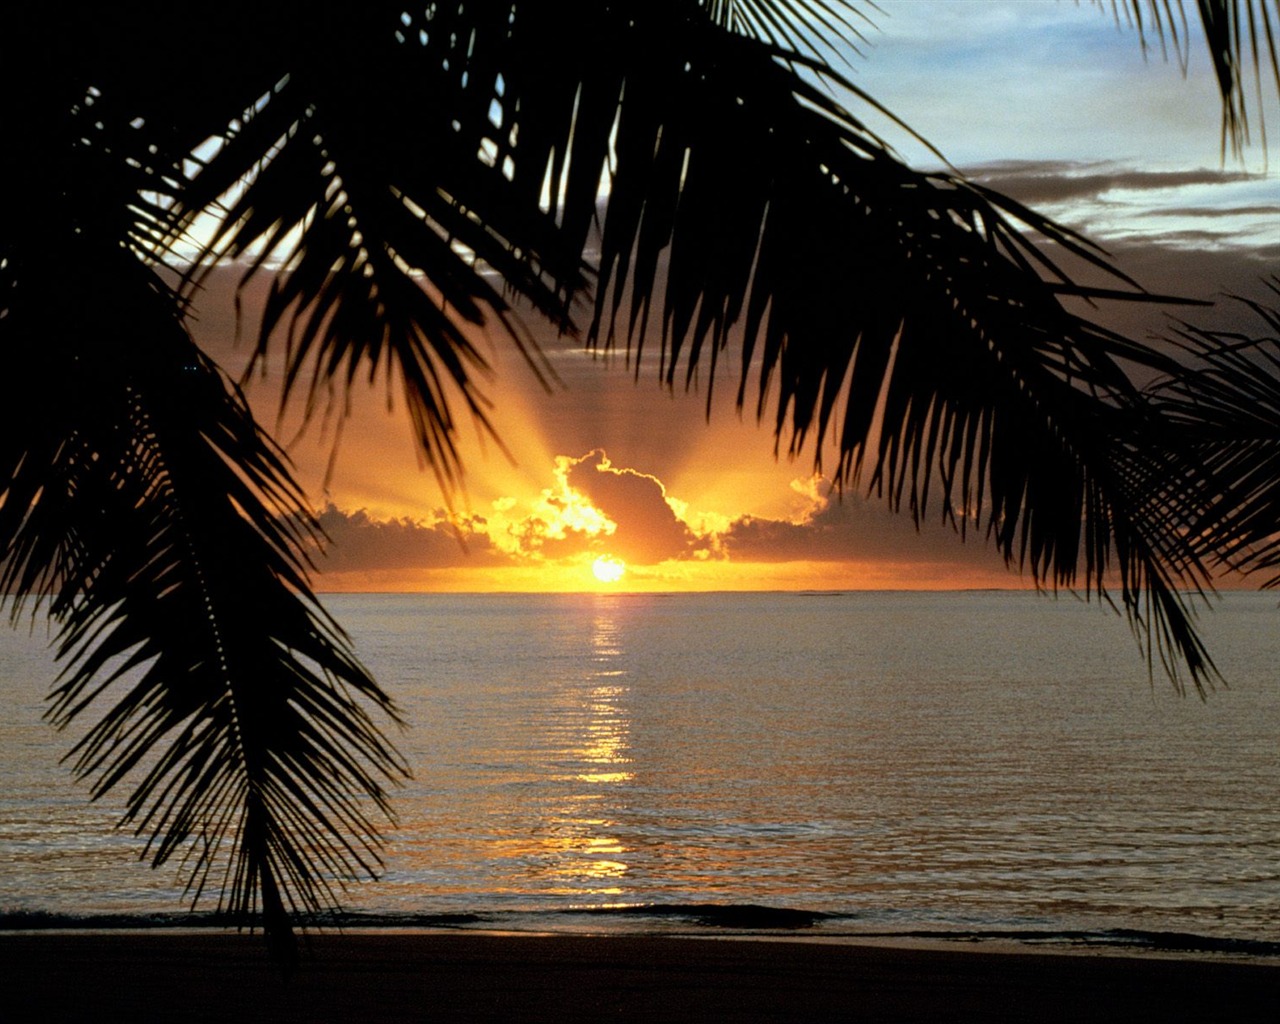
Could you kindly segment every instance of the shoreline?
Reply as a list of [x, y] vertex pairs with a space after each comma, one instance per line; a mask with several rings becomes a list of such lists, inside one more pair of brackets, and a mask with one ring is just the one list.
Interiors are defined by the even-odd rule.
[[[917, 927], [894, 929], [830, 926], [841, 915], [749, 904], [703, 904], [699, 903], [573, 908], [553, 910], [408, 913], [349, 911], [295, 924], [299, 935], [460, 934], [503, 936], [563, 936], [704, 939], [708, 941], [751, 941], [880, 946], [958, 951], [972, 949], [1012, 953], [1172, 958], [1280, 965], [1280, 940], [1117, 926], [1107, 928]], [[255, 934], [257, 926], [236, 926], [214, 912], [96, 913], [71, 914], [16, 910], [0, 911], [0, 935], [79, 934]]]
[[[1008, 955], [1190, 960], [1212, 963], [1233, 963], [1280, 967], [1280, 952], [1255, 953], [1228, 948], [1212, 948], [1212, 942], [1162, 945], [1129, 944], [1092, 937], [1074, 939], [1052, 934], [1029, 933], [1023, 938], [1013, 933], [949, 932], [816, 932], [803, 930], [699, 929], [660, 928], [646, 929], [519, 927], [401, 923], [355, 923], [297, 926], [300, 941], [358, 936], [434, 937], [455, 936], [609, 940], [663, 940], [794, 944], [841, 947], [845, 946], [964, 953], [974, 952]], [[117, 936], [231, 937], [252, 940], [263, 935], [257, 926], [240, 928], [219, 923], [100, 923], [78, 922], [69, 924], [0, 927], [0, 943], [7, 937], [82, 936], [106, 938]], [[1229, 944], [1253, 944], [1253, 940], [1222, 940]]]
[[370, 931], [305, 935], [301, 966], [286, 980], [269, 961], [261, 935], [228, 933], [56, 932], [0, 933], [6, 977], [2, 1016], [5, 1021], [437, 1020], [558, 1021], [585, 1019], [685, 1021], [930, 1020], [1273, 1020], [1280, 989], [1280, 965], [1226, 958], [1033, 949], [954, 948], [805, 938], [495, 933], [472, 931], [400, 932]]

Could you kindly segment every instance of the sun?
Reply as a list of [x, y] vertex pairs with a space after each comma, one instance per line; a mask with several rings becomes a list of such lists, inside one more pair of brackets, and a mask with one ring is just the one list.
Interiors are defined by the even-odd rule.
[[601, 556], [592, 563], [592, 572], [596, 579], [603, 583], [615, 583], [625, 574], [626, 566], [624, 562], [611, 556]]

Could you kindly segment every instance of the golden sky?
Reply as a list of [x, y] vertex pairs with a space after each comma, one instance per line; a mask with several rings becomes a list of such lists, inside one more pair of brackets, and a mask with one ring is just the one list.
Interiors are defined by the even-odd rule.
[[[934, 507], [918, 531], [908, 515], [890, 513], [882, 499], [859, 492], [834, 493], [808, 450], [794, 460], [775, 452], [771, 429], [733, 407], [737, 366], [727, 365], [708, 418], [704, 391], [670, 394], [656, 380], [656, 368], [644, 362], [639, 378], [623, 359], [595, 358], [548, 331], [541, 341], [559, 379], [547, 392], [513, 350], [493, 347], [494, 377], [485, 388], [500, 446], [468, 424], [459, 445], [466, 473], [461, 487], [448, 495], [418, 462], [401, 400], [382, 383], [354, 392], [335, 452], [336, 420], [317, 419], [299, 434], [297, 415], [286, 416], [279, 429], [331, 544], [318, 561], [317, 589], [333, 591], [590, 591], [946, 589], [1031, 587], [1031, 581], [1006, 568], [979, 536], [963, 544]], [[226, 367], [234, 371], [245, 361], [245, 350], [234, 346], [233, 269], [211, 280], [198, 333]], [[279, 390], [278, 355], [245, 387], [262, 423], [275, 423]]]
[[[320, 589], [417, 591], [950, 588], [1030, 586], [975, 539], [964, 545], [934, 517], [920, 528], [860, 492], [836, 496], [814, 468], [812, 449], [794, 461], [775, 455], [772, 431], [733, 409], [738, 369], [731, 357], [721, 366], [708, 422], [705, 377], [690, 394], [667, 394], [658, 385], [656, 359], [647, 355], [637, 376], [622, 358], [596, 359], [530, 320], [560, 381], [547, 393], [509, 343], [480, 340], [496, 371], [485, 388], [504, 451], [465, 424], [461, 447], [467, 473], [461, 490], [446, 496], [416, 459], [401, 404], [382, 379], [355, 395], [326, 487], [337, 418], [293, 438], [297, 417], [287, 418], [278, 431], [333, 542], [317, 580]], [[1216, 99], [1208, 62], [1196, 51], [1187, 70], [1145, 58], [1135, 36], [1091, 10], [1053, 3], [885, 3], [872, 47], [855, 61], [859, 83], [971, 174], [1104, 243], [1123, 269], [1152, 291], [1211, 298], [1230, 293], [1260, 296], [1260, 281], [1279, 259], [1280, 186], [1265, 151], [1256, 145], [1241, 162], [1221, 162]], [[234, 374], [245, 359], [235, 348], [234, 268], [217, 273], [201, 303], [196, 338]], [[1144, 337], [1168, 328], [1167, 313], [1147, 307], [1098, 311], [1131, 336]], [[279, 367], [271, 366], [248, 390], [262, 422], [275, 423]], [[605, 582], [592, 571], [599, 559], [623, 574]], [[894, 137], [909, 157], [928, 162], [908, 137]], [[250, 323], [255, 293], [243, 296]]]
[[[1005, 587], [1025, 585], [979, 544], [962, 546], [949, 528], [915, 529], [910, 521], [854, 494], [834, 495], [808, 454], [794, 460], [775, 454], [771, 430], [734, 410], [731, 366], [707, 418], [705, 392], [670, 394], [659, 385], [654, 369], [637, 377], [622, 358], [596, 358], [549, 334], [542, 342], [559, 378], [548, 393], [515, 352], [494, 347], [495, 375], [486, 387], [501, 447], [468, 424], [460, 441], [466, 474], [460, 488], [448, 496], [417, 460], [402, 402], [381, 383], [357, 395], [344, 419], [334, 461], [335, 422], [315, 421], [297, 438], [297, 417], [288, 416], [278, 430], [332, 542], [318, 562], [320, 589], [410, 591], [756, 590]], [[210, 282], [197, 335], [233, 373], [245, 360], [245, 351], [230, 344], [235, 332], [229, 297], [235, 271], [226, 271]], [[245, 388], [262, 423], [276, 422], [279, 364], [273, 362]]]

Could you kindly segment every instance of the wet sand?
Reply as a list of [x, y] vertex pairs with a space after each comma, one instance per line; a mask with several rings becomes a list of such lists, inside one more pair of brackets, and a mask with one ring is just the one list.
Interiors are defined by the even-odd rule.
[[260, 938], [244, 934], [82, 933], [0, 934], [0, 1021], [299, 1021], [661, 1021], [1275, 1021], [1280, 1010], [1280, 966], [1199, 959], [899, 948], [794, 942], [697, 940], [668, 937], [515, 936], [469, 933], [313, 935], [299, 970], [286, 980], [269, 964]]

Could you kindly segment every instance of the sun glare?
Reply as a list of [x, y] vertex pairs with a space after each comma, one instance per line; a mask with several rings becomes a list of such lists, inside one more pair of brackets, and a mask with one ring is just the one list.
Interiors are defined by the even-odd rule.
[[603, 556], [596, 559], [592, 565], [592, 572], [596, 579], [603, 583], [615, 583], [625, 574], [626, 568], [625, 563], [610, 556]]

